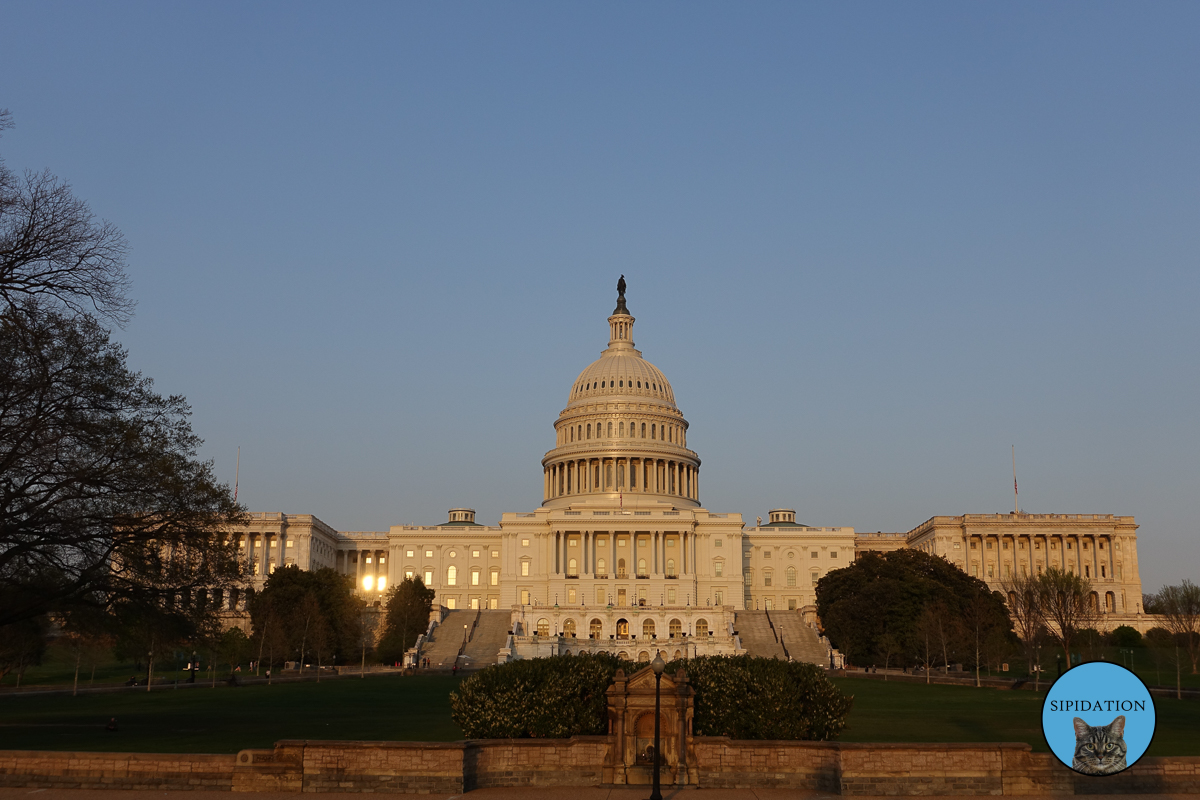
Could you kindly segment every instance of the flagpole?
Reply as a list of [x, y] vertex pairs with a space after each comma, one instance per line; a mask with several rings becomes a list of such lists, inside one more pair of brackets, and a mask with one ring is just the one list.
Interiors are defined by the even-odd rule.
[[238, 483], [240, 472], [240, 445], [237, 449], [237, 460], [235, 470], [235, 489], [233, 498], [235, 503], [237, 502], [238, 492]]
[[1014, 485], [1014, 513], [1019, 515], [1018, 490], [1015, 466], [1015, 444], [1012, 447], [1012, 461]]

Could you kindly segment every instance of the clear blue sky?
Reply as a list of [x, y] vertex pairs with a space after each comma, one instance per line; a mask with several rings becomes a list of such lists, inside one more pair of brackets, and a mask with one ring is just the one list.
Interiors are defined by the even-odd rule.
[[1016, 445], [1023, 508], [1033, 512], [1135, 514], [1146, 590], [1200, 574], [1200, 314], [1200, 5], [1193, 3], [428, 3], [0, 2], [0, 100], [18, 124], [0, 143], [10, 167], [54, 170], [128, 236], [138, 315], [119, 337], [161, 391], [188, 396], [206, 456], [232, 482], [236, 447], [242, 446], [241, 497], [252, 510], [315, 514], [343, 531], [442, 521], [449, 506], [473, 505], [486, 523], [540, 503], [540, 463], [573, 379], [605, 346], [617, 275], [626, 274], [638, 347], [670, 377], [701, 459], [704, 505], [753, 518], [776, 506], [795, 507], [806, 524], [907, 531], [932, 515], [1011, 510], [1010, 445]]

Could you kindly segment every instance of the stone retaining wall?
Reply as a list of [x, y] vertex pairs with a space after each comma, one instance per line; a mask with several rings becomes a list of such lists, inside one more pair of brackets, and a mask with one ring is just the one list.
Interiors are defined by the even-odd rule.
[[0, 751], [0, 786], [55, 788], [147, 789], [188, 789], [229, 790], [233, 788], [234, 756], [226, 755], [91, 753], [87, 752]]
[[[245, 750], [236, 756], [0, 751], [0, 786], [43, 788], [212, 789], [237, 791], [437, 793], [452, 794], [493, 786], [600, 786], [610, 743], [607, 736], [553, 740], [495, 740], [448, 743], [281, 741], [271, 750]], [[1034, 753], [1024, 744], [867, 744], [778, 741], [735, 741], [722, 737], [693, 737], [687, 751], [700, 787], [740, 788], [783, 787], [845, 795], [899, 795], [1200, 794], [1200, 757], [1145, 758], [1121, 775], [1106, 778], [1076, 775], [1046, 753]]]

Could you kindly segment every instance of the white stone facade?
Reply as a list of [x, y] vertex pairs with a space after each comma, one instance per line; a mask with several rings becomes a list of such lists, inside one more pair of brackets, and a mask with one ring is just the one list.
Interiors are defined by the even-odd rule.
[[[678, 628], [680, 648], [691, 653], [736, 651], [732, 616], [740, 609], [799, 609], [815, 624], [815, 585], [826, 572], [848, 566], [861, 551], [914, 547], [944, 557], [998, 589], [1006, 570], [1036, 570], [1064, 564], [1088, 576], [1098, 589], [1098, 603], [1116, 619], [1140, 613], [1141, 592], [1133, 518], [1096, 515], [971, 515], [933, 518], [907, 533], [857, 533], [851, 527], [811, 527], [799, 524], [792, 509], [772, 509], [768, 523], [747, 526], [739, 513], [712, 513], [701, 506], [698, 454], [687, 448], [687, 425], [665, 376], [633, 347], [633, 319], [621, 298], [609, 322], [609, 347], [570, 385], [568, 403], [555, 422], [555, 447], [542, 459], [544, 504], [529, 513], [504, 513], [497, 526], [476, 525], [471, 508], [451, 509], [446, 525], [396, 526], [381, 532], [338, 532], [311, 515], [253, 514], [248, 528], [237, 532], [258, 587], [272, 568], [291, 563], [308, 570], [328, 566], [353, 577], [358, 592], [374, 602], [405, 577], [417, 576], [437, 592], [435, 602], [450, 609], [511, 609], [515, 638], [532, 637], [532, 649], [622, 649], [618, 637], [640, 638], [649, 620], [660, 638]], [[576, 645], [563, 645], [535, 636], [540, 623], [554, 634], [574, 628]]]

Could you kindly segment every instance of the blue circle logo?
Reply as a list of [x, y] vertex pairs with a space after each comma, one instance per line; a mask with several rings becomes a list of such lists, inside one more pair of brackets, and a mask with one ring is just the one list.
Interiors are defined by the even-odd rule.
[[1135, 674], [1121, 666], [1106, 662], [1088, 662], [1072, 668], [1055, 682], [1047, 694], [1042, 711], [1042, 730], [1048, 745], [1059, 761], [1079, 773], [1090, 775], [1112, 775], [1123, 771], [1142, 757], [1152, 741], [1156, 722], [1156, 712], [1149, 690]]

